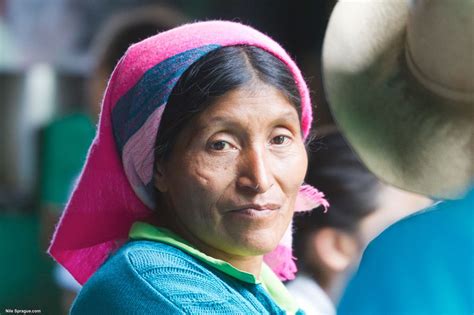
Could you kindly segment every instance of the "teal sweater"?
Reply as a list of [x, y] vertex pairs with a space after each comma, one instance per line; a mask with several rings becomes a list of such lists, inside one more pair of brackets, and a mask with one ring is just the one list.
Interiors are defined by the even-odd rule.
[[[175, 246], [161, 242], [145, 240], [132, 240], [117, 251], [89, 280], [84, 286], [72, 307], [71, 314], [231, 314], [287, 314], [284, 310], [278, 306], [261, 282], [252, 283], [240, 280], [227, 272], [223, 272], [209, 265], [209, 263], [195, 257]], [[296, 314], [304, 314], [300, 310]]]

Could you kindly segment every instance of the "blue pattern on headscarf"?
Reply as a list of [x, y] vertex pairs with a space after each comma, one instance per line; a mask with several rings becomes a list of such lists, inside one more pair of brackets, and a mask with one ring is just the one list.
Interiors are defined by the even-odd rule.
[[159, 107], [167, 103], [170, 94], [176, 83], [182, 74], [195, 62], [200, 58], [211, 51], [221, 47], [220, 45], [207, 45], [197, 48], [191, 49], [173, 56], [163, 61], [146, 71], [140, 80], [125, 94], [120, 98], [112, 111], [112, 123], [114, 136], [118, 150], [122, 153], [123, 148], [126, 143], [141, 127], [152, 113]]

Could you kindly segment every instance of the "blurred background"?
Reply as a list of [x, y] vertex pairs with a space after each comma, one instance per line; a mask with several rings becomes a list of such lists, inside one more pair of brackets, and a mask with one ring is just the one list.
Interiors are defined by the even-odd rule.
[[79, 173], [89, 144], [94, 134], [98, 108], [105, 84], [112, 69], [128, 45], [152, 34], [189, 21], [215, 19], [227, 19], [246, 23], [266, 33], [282, 44], [294, 58], [311, 86], [313, 101], [316, 106], [315, 124], [320, 127], [332, 123], [323, 94], [320, 70], [320, 54], [323, 37], [328, 18], [335, 2], [330, 0], [225, 0], [185, 0], [163, 1], [141, 0], [0, 0], [0, 277], [0, 315], [8, 308], [41, 310], [41, 314], [61, 314], [68, 300], [63, 291], [74, 290], [74, 284], [62, 284], [61, 273], [46, 252], [55, 223], [59, 217], [75, 178]]

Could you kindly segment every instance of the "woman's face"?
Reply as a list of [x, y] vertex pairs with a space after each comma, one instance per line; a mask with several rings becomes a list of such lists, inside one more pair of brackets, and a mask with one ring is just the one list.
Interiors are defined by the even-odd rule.
[[272, 87], [262, 84], [258, 84], [251, 87], [234, 90], [225, 94], [188, 124], [180, 134], [168, 160], [158, 167], [159, 171], [155, 179], [156, 186], [164, 195], [171, 212], [175, 214], [179, 233], [208, 254], [225, 256], [259, 256], [271, 251], [277, 246], [289, 224], [293, 214], [295, 201], [299, 188], [303, 181], [307, 167], [307, 157], [301, 133], [297, 111], [279, 91]]

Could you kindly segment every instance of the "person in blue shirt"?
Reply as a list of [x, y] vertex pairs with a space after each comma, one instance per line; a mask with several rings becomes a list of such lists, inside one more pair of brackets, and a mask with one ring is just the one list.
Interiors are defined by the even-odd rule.
[[351, 145], [371, 171], [388, 183], [438, 199], [438, 203], [391, 226], [370, 244], [364, 254], [358, 271], [345, 292], [338, 308], [338, 314], [385, 314], [389, 315], [414, 314], [474, 314], [474, 222], [472, 213], [474, 202], [473, 188], [474, 178], [474, 126], [473, 122], [474, 100], [474, 21], [472, 17], [474, 2], [469, 0], [449, 1], [372, 1], [358, 2], [342, 0], [337, 4], [332, 14], [325, 37], [323, 56], [325, 87], [332, 110], [338, 124]]
[[289, 290], [308, 314], [332, 315], [336, 313], [335, 307], [352, 273], [357, 266], [363, 252], [369, 242], [392, 223], [431, 204], [431, 200], [424, 196], [396, 188], [381, 181], [367, 169], [334, 126], [327, 126], [317, 131], [318, 137], [312, 143], [315, 149], [310, 151], [308, 171], [305, 179], [307, 183], [317, 185], [323, 191], [330, 205], [329, 211], [325, 212], [319, 209], [294, 217], [294, 247], [299, 269], [296, 279], [286, 284]]

